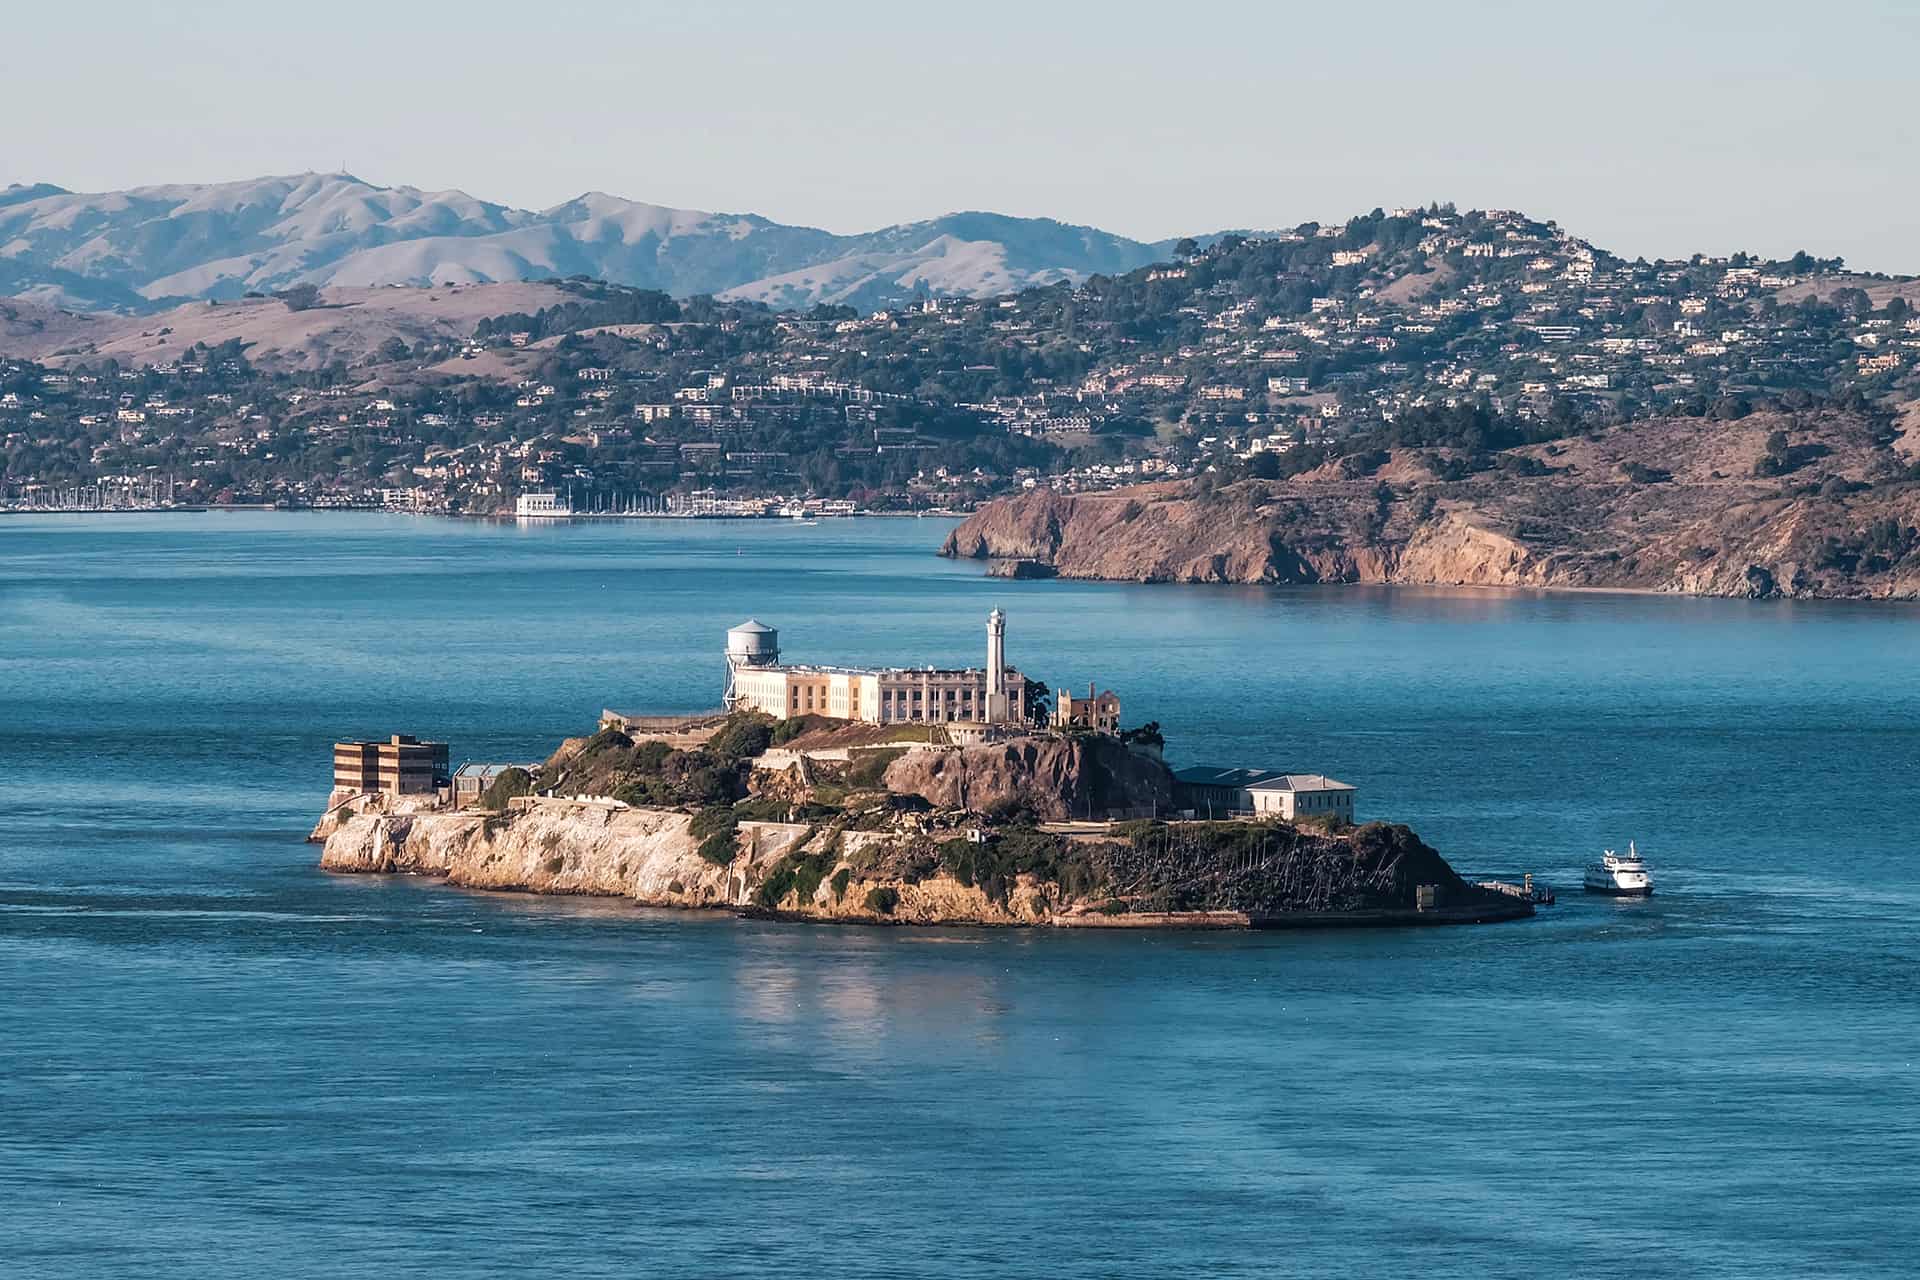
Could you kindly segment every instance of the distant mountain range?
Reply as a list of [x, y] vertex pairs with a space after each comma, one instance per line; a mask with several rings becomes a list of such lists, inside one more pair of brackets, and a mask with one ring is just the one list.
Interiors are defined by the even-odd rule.
[[72, 309], [146, 311], [188, 300], [227, 299], [302, 283], [357, 286], [516, 281], [582, 275], [679, 294], [712, 294], [791, 308], [832, 301], [867, 308], [928, 294], [990, 296], [1033, 285], [1126, 271], [1166, 257], [1172, 241], [1148, 244], [1088, 227], [987, 213], [961, 213], [851, 236], [780, 224], [758, 216], [673, 209], [592, 192], [544, 211], [519, 210], [451, 191], [376, 186], [346, 174], [311, 174], [215, 184], [154, 186], [104, 193], [74, 193], [46, 184], [0, 189], [0, 293]]

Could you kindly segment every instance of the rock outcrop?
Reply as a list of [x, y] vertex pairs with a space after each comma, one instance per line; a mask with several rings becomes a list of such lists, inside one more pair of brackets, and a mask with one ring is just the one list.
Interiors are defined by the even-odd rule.
[[[499, 816], [476, 812], [357, 815], [342, 823], [326, 840], [320, 865], [335, 871], [406, 872], [439, 875], [466, 887], [551, 893], [618, 895], [653, 904], [684, 906], [721, 905], [727, 901], [726, 868], [701, 860], [688, 815], [674, 812], [554, 801]], [[806, 828], [756, 823], [739, 841], [749, 856], [782, 848]]]
[[[537, 803], [511, 813], [356, 814], [341, 821], [326, 841], [320, 866], [336, 873], [422, 873], [468, 888], [550, 894], [622, 897], [644, 907], [748, 909], [816, 919], [906, 924], [1033, 924], [1044, 918], [1031, 891], [999, 903], [982, 890], [936, 873], [918, 877], [854, 870], [851, 864], [885, 861], [868, 855], [890, 841], [886, 833], [825, 831], [800, 824], [742, 822], [729, 864], [716, 864], [701, 858], [689, 815], [679, 812], [553, 801]], [[805, 858], [819, 871], [806, 887], [797, 882], [768, 902], [768, 880]], [[848, 874], [836, 885], [832, 874], [844, 867]]]
[[884, 780], [889, 792], [922, 796], [937, 809], [990, 813], [1020, 811], [1048, 821], [1107, 816], [1112, 813], [1165, 813], [1172, 802], [1172, 774], [1159, 758], [1129, 749], [1114, 738], [1100, 735], [1068, 737], [1030, 737], [940, 751], [912, 751], [891, 763]]
[[[1597, 435], [1511, 449], [1460, 480], [1440, 479], [1476, 464], [1447, 450], [1394, 452], [1363, 467], [1327, 465], [1285, 481], [1245, 480], [1216, 488], [1196, 482], [1165, 482], [1094, 494], [1062, 495], [1040, 490], [985, 505], [950, 533], [941, 553], [1018, 566], [1004, 573], [1154, 582], [1307, 584], [1352, 583], [1627, 589], [1740, 597], [1920, 598], [1920, 481], [1883, 427], [1852, 414], [1830, 411], [1797, 415], [1757, 414], [1733, 423], [1690, 418], [1636, 423]], [[1785, 435], [1787, 453], [1769, 453]]]
[[358, 816], [409, 815], [436, 811], [441, 807], [435, 795], [412, 795], [408, 796], [335, 790], [329, 796], [327, 807], [307, 837], [310, 842], [324, 843], [345, 823]]

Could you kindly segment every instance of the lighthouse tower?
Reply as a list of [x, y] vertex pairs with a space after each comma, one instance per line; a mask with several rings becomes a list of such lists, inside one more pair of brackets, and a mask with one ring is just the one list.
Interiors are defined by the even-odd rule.
[[1008, 723], [1013, 719], [1005, 687], [1005, 614], [997, 608], [991, 611], [987, 624], [986, 706], [984, 719], [989, 723]]

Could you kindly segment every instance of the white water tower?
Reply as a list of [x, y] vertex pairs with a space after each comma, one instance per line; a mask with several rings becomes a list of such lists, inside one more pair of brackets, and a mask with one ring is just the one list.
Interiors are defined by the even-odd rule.
[[741, 669], [775, 667], [779, 660], [778, 631], [751, 619], [727, 631], [726, 652], [728, 674], [724, 705], [731, 710], [736, 702], [736, 675]]

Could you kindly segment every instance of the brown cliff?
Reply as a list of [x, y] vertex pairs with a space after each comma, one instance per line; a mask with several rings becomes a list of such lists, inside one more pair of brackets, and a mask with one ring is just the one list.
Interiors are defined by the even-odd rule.
[[1167, 812], [1172, 800], [1172, 775], [1160, 758], [1129, 749], [1114, 738], [1098, 735], [1063, 737], [1029, 737], [950, 750], [909, 752], [889, 765], [884, 780], [889, 792], [922, 796], [937, 809], [990, 813], [1019, 811], [1044, 821], [1106, 816], [1116, 812], [1151, 814]]
[[[1170, 482], [1073, 497], [1040, 491], [986, 505], [951, 532], [941, 554], [1022, 566], [1022, 575], [1193, 583], [1372, 583], [1635, 589], [1707, 595], [1920, 599], [1920, 480], [1900, 447], [1908, 442], [1868, 419], [1835, 410], [1795, 415], [1755, 414], [1734, 423], [1691, 418], [1645, 422], [1493, 455], [1484, 470], [1449, 481], [1470, 462], [1447, 450], [1395, 451], [1382, 463], [1332, 464], [1284, 481]], [[1787, 439], [1784, 473], [1771, 473], [1778, 432]]]

